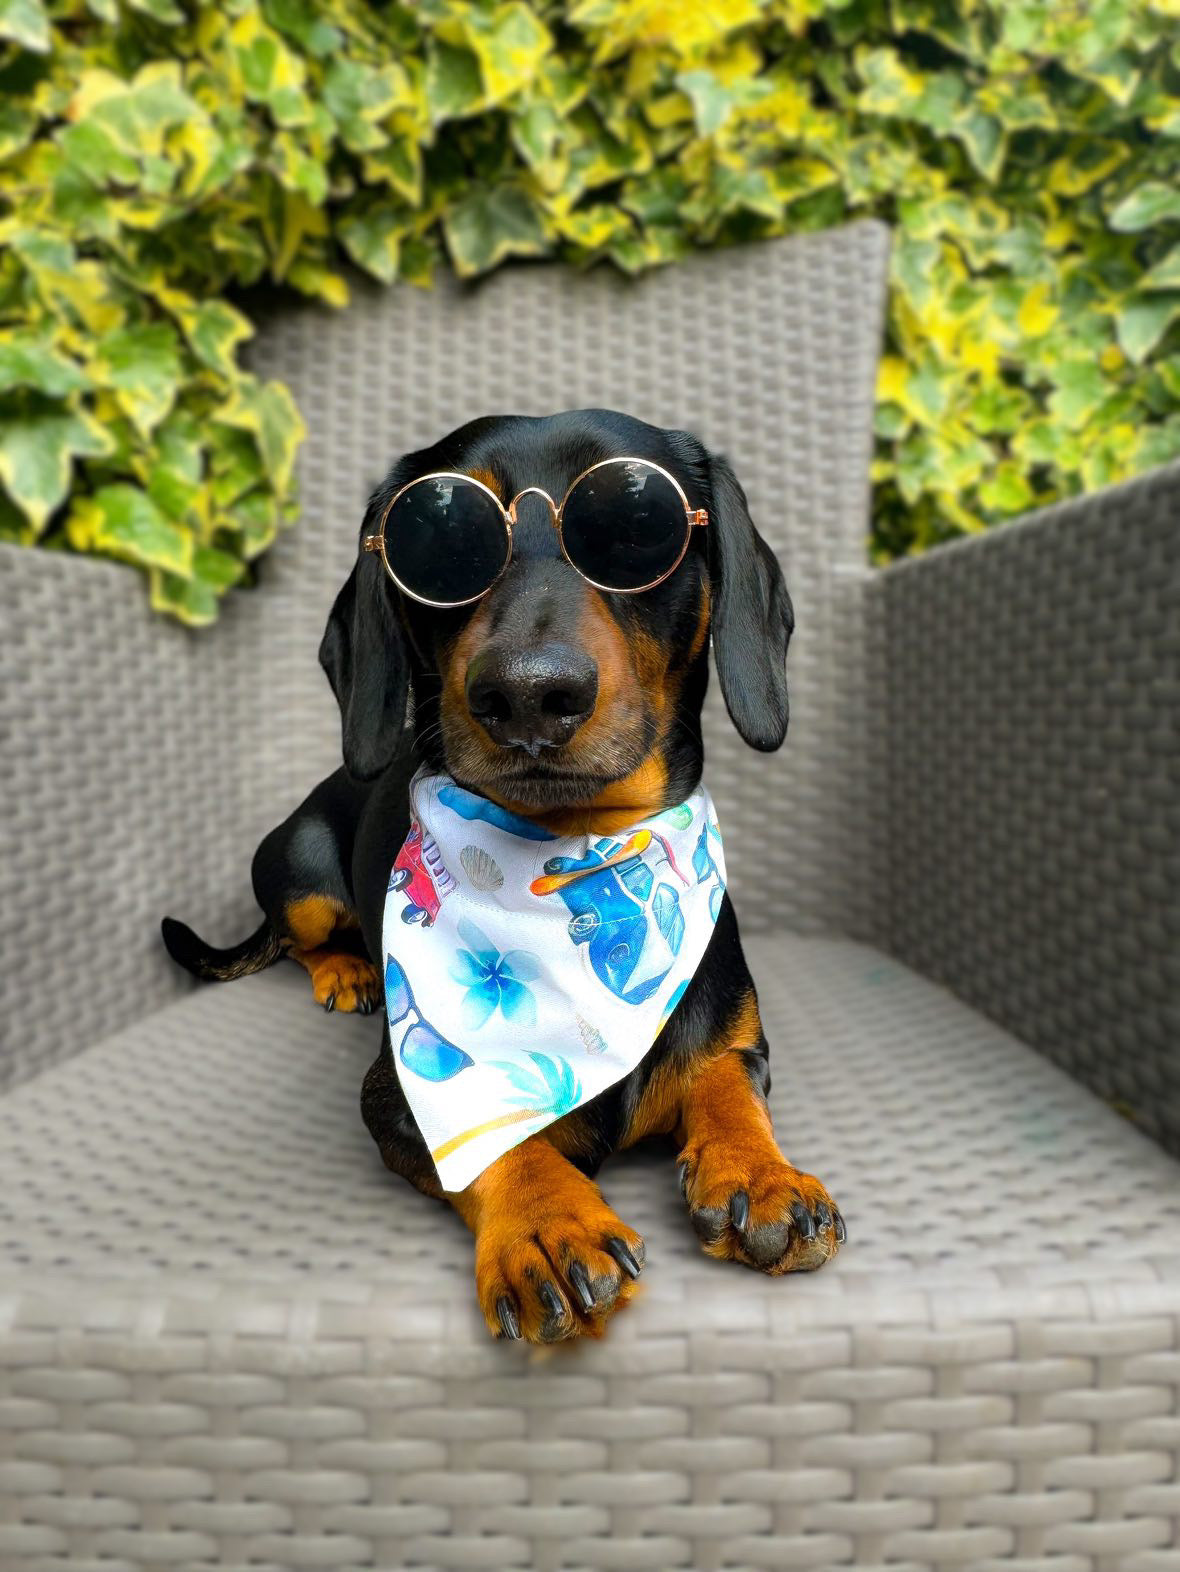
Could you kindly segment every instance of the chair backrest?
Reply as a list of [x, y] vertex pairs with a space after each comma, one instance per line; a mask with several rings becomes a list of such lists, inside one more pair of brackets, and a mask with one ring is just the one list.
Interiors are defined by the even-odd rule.
[[747, 750], [730, 727], [715, 690], [708, 704], [706, 777], [720, 811], [730, 871], [747, 925], [863, 930], [868, 891], [860, 851], [865, 764], [855, 719], [863, 679], [859, 589], [865, 571], [872, 414], [887, 267], [888, 233], [880, 224], [859, 223], [837, 231], [710, 253], [631, 282], [604, 267], [580, 274], [560, 265], [510, 266], [475, 287], [442, 280], [433, 291], [361, 289], [348, 310], [284, 309], [269, 320], [250, 351], [256, 371], [290, 383], [310, 429], [299, 465], [303, 518], [266, 561], [268, 584], [250, 610], [258, 625], [263, 716], [258, 767], [272, 771], [286, 809], [339, 759], [338, 716], [314, 657], [328, 609], [355, 556], [357, 529], [368, 494], [398, 454], [430, 443], [472, 416], [503, 411], [533, 414], [590, 405], [618, 408], [655, 424], [687, 428], [730, 458], [749, 496], [755, 520], [784, 563], [798, 621], [790, 658], [792, 721], [786, 749], [774, 760]]

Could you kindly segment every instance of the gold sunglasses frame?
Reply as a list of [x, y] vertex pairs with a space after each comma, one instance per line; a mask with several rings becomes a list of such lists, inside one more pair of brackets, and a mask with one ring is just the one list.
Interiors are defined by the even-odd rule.
[[[384, 508], [375, 533], [364, 536], [362, 550], [379, 554], [386, 572], [401, 592], [419, 603], [439, 609], [452, 609], [473, 604], [490, 592], [511, 562], [514, 548], [513, 529], [517, 522], [516, 505], [521, 498], [531, 494], [540, 495], [547, 502], [563, 558], [592, 587], [610, 594], [639, 594], [655, 588], [675, 572], [687, 553], [693, 528], [708, 525], [707, 509], [693, 509], [676, 477], [663, 467], [649, 460], [632, 456], [622, 456], [598, 461], [574, 478], [557, 504], [543, 488], [535, 486], [523, 487], [506, 506], [491, 488], [473, 476], [461, 472], [439, 471], [417, 477], [399, 489]], [[566, 550], [562, 529], [562, 516], [566, 503], [576, 487], [598, 469], [617, 464], [638, 464], [655, 471], [673, 486], [684, 508], [686, 525], [682, 547], [674, 563], [661, 575], [647, 584], [627, 589], [619, 589], [598, 582], [578, 568]], [[499, 509], [506, 531], [506, 550], [504, 562], [491, 582], [476, 595], [459, 600], [443, 601], [430, 599], [408, 588], [391, 568], [385, 548], [385, 527], [392, 509], [407, 492], [428, 480], [462, 480], [484, 492]]]

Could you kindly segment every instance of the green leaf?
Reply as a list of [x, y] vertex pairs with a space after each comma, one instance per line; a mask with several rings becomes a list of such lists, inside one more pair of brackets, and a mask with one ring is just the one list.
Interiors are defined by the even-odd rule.
[[179, 522], [186, 520], [195, 509], [200, 499], [200, 487], [183, 474], [161, 462], [152, 469], [147, 482], [147, 494], [153, 503], [168, 517]]
[[123, 151], [104, 127], [94, 120], [64, 128], [58, 135], [58, 142], [68, 162], [91, 182], [101, 187], [114, 183], [125, 185], [139, 185], [141, 178], [141, 167], [138, 160]]
[[239, 343], [253, 336], [254, 328], [244, 316], [224, 301], [213, 300], [201, 303], [196, 309], [178, 313], [179, 324], [191, 348], [202, 363], [222, 375], [231, 378], [237, 374], [236, 348]]
[[92, 419], [81, 411], [40, 409], [9, 413], [0, 418], [0, 479], [12, 501], [18, 505], [38, 533], [45, 527], [50, 515], [67, 496], [74, 459], [102, 457], [112, 449], [112, 441]]
[[1137, 363], [1143, 362], [1159, 343], [1171, 324], [1180, 314], [1180, 289], [1172, 292], [1153, 294], [1133, 299], [1125, 305], [1116, 318], [1116, 329], [1120, 345], [1131, 361]]
[[96, 379], [115, 390], [119, 403], [145, 437], [163, 419], [173, 404], [183, 372], [178, 341], [173, 328], [164, 322], [119, 329], [100, 340], [91, 369]]
[[0, 392], [22, 387], [53, 397], [63, 397], [89, 385], [89, 379], [74, 362], [61, 353], [44, 337], [27, 333], [0, 334]]
[[343, 34], [322, 16], [315, 0], [265, 0], [264, 8], [267, 19], [274, 27], [297, 43], [308, 55], [318, 58], [327, 58], [340, 49], [343, 42]]
[[21, 48], [39, 53], [47, 53], [50, 47], [49, 19], [41, 0], [0, 0], [0, 39], [6, 39]]
[[970, 109], [965, 113], [955, 117], [953, 133], [962, 143], [976, 168], [990, 182], [994, 182], [1000, 174], [1006, 152], [1006, 139], [1004, 125], [994, 117], [975, 109]]
[[407, 98], [404, 79], [397, 65], [373, 67], [349, 60], [334, 60], [325, 75], [323, 86], [323, 103], [337, 123], [345, 146], [357, 152], [382, 146], [388, 137], [379, 124]]
[[552, 44], [552, 36], [531, 6], [513, 0], [489, 10], [469, 8], [462, 19], [461, 38], [450, 41], [466, 43], [478, 62], [484, 88], [490, 101], [499, 102], [532, 82]]
[[1159, 290], [1180, 288], [1180, 243], [1172, 248], [1166, 256], [1151, 269], [1141, 281], [1141, 288], [1148, 290]]
[[253, 377], [245, 377], [237, 384], [228, 401], [212, 413], [214, 421], [243, 430], [252, 436], [267, 472], [281, 491], [289, 486], [296, 449], [307, 431], [287, 387], [275, 380], [262, 385]]
[[980, 500], [986, 508], [1002, 516], [1013, 517], [1026, 511], [1034, 504], [1034, 495], [1028, 479], [1015, 463], [1000, 464], [994, 474], [979, 486]]
[[0, 160], [7, 159], [28, 145], [37, 129], [38, 119], [26, 106], [12, 101], [6, 102], [0, 100]]
[[704, 69], [678, 73], [676, 84], [691, 100], [696, 128], [702, 136], [712, 136], [725, 124], [738, 101], [738, 95], [733, 86], [720, 80], [713, 72]]
[[137, 11], [164, 25], [176, 25], [185, 21], [184, 12], [170, 0], [125, 0], [131, 10]]
[[400, 222], [396, 211], [390, 207], [375, 206], [362, 213], [356, 213], [342, 220], [339, 227], [340, 237], [345, 247], [356, 262], [383, 283], [390, 284], [397, 278], [400, 246]]
[[191, 574], [194, 542], [190, 532], [167, 519], [143, 491], [127, 483], [100, 488], [93, 496], [78, 498], [67, 524], [69, 538], [76, 549], [90, 550], [148, 567], [155, 567], [184, 576]]
[[448, 120], [472, 114], [482, 107], [484, 92], [479, 59], [470, 49], [452, 46], [435, 39], [428, 52], [425, 84], [426, 100], [432, 122], [437, 126]]
[[1110, 224], [1113, 229], [1124, 232], [1137, 232], [1154, 226], [1167, 220], [1180, 218], [1180, 187], [1167, 185], [1158, 181], [1148, 181], [1129, 194], [1118, 204], [1110, 215]]
[[1049, 399], [1049, 406], [1068, 428], [1076, 429], [1084, 425], [1109, 393], [1109, 387], [1101, 368], [1091, 360], [1064, 363], [1054, 374], [1056, 390]]
[[213, 586], [194, 577], [184, 578], [153, 569], [150, 574], [150, 603], [154, 611], [170, 615], [187, 626], [199, 628], [208, 626], [215, 622], [218, 611], [218, 593]]
[[130, 83], [102, 68], [83, 72], [69, 106], [69, 117], [75, 125], [95, 124], [121, 152], [137, 160], [163, 152], [165, 133], [173, 127], [206, 118], [201, 106], [184, 90], [178, 62], [157, 61], [142, 67]]
[[518, 186], [504, 185], [482, 192], [475, 192], [444, 217], [444, 233], [453, 264], [460, 276], [472, 276], [490, 269], [509, 256], [536, 256], [546, 251], [546, 240], [540, 215], [533, 200]]

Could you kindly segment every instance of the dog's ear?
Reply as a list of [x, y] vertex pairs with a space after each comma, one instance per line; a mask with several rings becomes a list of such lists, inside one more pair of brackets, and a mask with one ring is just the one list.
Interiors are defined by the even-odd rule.
[[787, 732], [789, 711], [785, 662], [794, 623], [791, 601], [775, 554], [759, 534], [751, 518], [744, 492], [727, 460], [711, 456], [709, 466], [712, 507], [707, 528], [712, 596], [712, 632], [714, 656], [722, 693], [732, 721], [746, 743], [763, 752], [780, 748]]
[[319, 658], [340, 707], [342, 723], [342, 748], [345, 767], [356, 780], [370, 780], [382, 773], [394, 757], [403, 733], [410, 690], [410, 671], [405, 639], [394, 612], [388, 580], [379, 557], [362, 549], [357, 562], [333, 604], [319, 650]]

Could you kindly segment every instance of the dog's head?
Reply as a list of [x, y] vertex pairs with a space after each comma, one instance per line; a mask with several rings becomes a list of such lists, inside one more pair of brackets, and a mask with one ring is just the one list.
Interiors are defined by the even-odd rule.
[[[369, 780], [383, 771], [399, 748], [412, 693], [415, 740], [422, 759], [474, 790], [528, 814], [593, 806], [641, 816], [684, 799], [699, 781], [702, 759], [700, 723], [710, 632], [723, 696], [738, 733], [754, 748], [771, 751], [783, 743], [789, 717], [784, 659], [794, 620], [779, 564], [750, 519], [744, 493], [729, 465], [684, 431], [659, 429], [614, 411], [582, 410], [546, 417], [486, 417], [463, 426], [430, 448], [402, 458], [372, 498], [362, 530], [362, 548], [397, 492], [416, 477], [443, 471], [470, 475], [491, 489], [505, 506], [516, 498], [511, 558], [488, 592], [472, 604], [440, 610], [402, 594], [378, 556], [363, 549], [332, 610], [319, 655], [341, 707], [344, 761], [352, 776]], [[547, 497], [561, 499], [572, 481], [601, 460], [627, 456], [658, 465], [678, 481], [691, 509], [707, 509], [708, 526], [691, 529], [685, 557], [662, 583], [636, 594], [596, 589], [564, 558]]]

